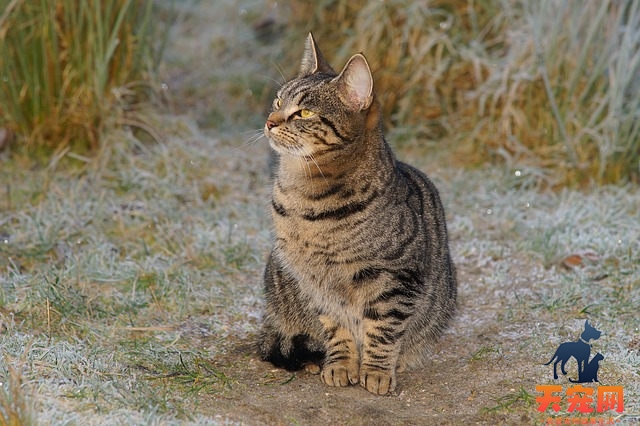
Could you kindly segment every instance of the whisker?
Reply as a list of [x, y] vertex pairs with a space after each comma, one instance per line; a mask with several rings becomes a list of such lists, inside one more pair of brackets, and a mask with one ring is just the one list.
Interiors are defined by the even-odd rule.
[[[301, 149], [305, 155], [305, 157], [311, 160], [318, 170], [320, 174], [325, 181], [326, 182], [327, 180], [319, 165], [315, 159], [312, 153], [311, 153], [303, 146], [301, 146]], [[309, 168], [309, 172], [311, 173], [310, 167], [311, 167], [308, 161], [305, 161], [305, 162]]]
[[303, 145], [299, 145], [297, 148], [298, 154], [296, 156], [301, 165], [301, 168], [303, 168], [305, 173], [305, 178], [310, 181], [312, 182], [312, 174], [311, 169], [309, 164], [305, 159], [306, 154], [307, 156], [307, 151]]
[[281, 85], [285, 84], [287, 80], [282, 69], [277, 63], [273, 62], [272, 63], [272, 64], [276, 69], [280, 75], [282, 79], [282, 82], [276, 82]]
[[257, 143], [262, 137], [265, 137], [263, 132], [261, 128], [261, 130], [254, 130], [250, 132], [250, 136], [249, 136], [236, 148], [243, 150], [252, 148], [261, 145]]
[[274, 69], [278, 72], [281, 80], [279, 80], [270, 75], [262, 73], [256, 75], [266, 81], [274, 83], [277, 88], [279, 88], [284, 85], [287, 81], [285, 77], [282, 68], [276, 63], [270, 60], [270, 63]]
[[250, 137], [246, 140], [245, 144], [250, 145], [252, 145], [262, 138], [266, 138], [263, 131], [261, 130], [259, 130], [255, 132], [255, 134]]
[[307, 164], [302, 157], [298, 156], [296, 156], [298, 163], [299, 161], [300, 167], [304, 172], [305, 177], [308, 181], [310, 178], [310, 171]]

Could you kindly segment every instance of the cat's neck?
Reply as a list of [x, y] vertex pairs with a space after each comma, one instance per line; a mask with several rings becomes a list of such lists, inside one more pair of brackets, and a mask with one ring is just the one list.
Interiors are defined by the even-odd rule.
[[281, 155], [277, 174], [277, 178], [281, 187], [294, 189], [295, 188], [306, 193], [313, 192], [322, 192], [328, 188], [343, 183], [347, 184], [365, 181], [390, 179], [395, 167], [395, 159], [392, 152], [384, 140], [381, 134], [377, 135], [367, 135], [367, 140], [356, 142], [365, 149], [345, 149], [335, 152], [330, 152], [316, 159], [304, 159]]

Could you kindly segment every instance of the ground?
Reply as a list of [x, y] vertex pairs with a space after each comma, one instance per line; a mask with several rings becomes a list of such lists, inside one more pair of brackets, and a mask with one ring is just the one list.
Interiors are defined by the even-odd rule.
[[[426, 171], [438, 186], [447, 211], [452, 253], [458, 269], [459, 303], [456, 319], [432, 351], [432, 362], [423, 370], [400, 373], [394, 395], [375, 397], [359, 387], [329, 388], [308, 372], [288, 373], [260, 360], [255, 349], [262, 309], [261, 274], [270, 245], [269, 196], [269, 147], [261, 136], [263, 96], [281, 81], [280, 70], [296, 68], [278, 63], [277, 39], [265, 43], [254, 31], [255, 24], [273, 18], [274, 9], [254, 2], [215, 1], [179, 6], [179, 23], [172, 30], [163, 72], [168, 112], [158, 113], [156, 125], [164, 136], [161, 141], [146, 141], [132, 131], [113, 132], [106, 149], [95, 159], [74, 155], [40, 164], [3, 154], [0, 179], [0, 342], [2, 348], [0, 410], [24, 399], [23, 410], [38, 424], [528, 424], [545, 424], [553, 415], [577, 424], [580, 416], [569, 412], [566, 396], [559, 412], [538, 412], [536, 385], [562, 384], [564, 393], [572, 384], [564, 377], [554, 382], [551, 365], [545, 366], [560, 343], [578, 339], [587, 318], [604, 333], [591, 349], [604, 355], [597, 384], [624, 387], [624, 411], [581, 415], [597, 422], [637, 423], [640, 413], [640, 225], [640, 190], [632, 186], [599, 187], [586, 190], [542, 190], [533, 186], [529, 170], [496, 165], [464, 170], [447, 165], [444, 143], [425, 141], [398, 142], [388, 133], [398, 157]], [[569, 377], [575, 378], [575, 364], [569, 361]], [[6, 383], [22, 383], [13, 393]]]

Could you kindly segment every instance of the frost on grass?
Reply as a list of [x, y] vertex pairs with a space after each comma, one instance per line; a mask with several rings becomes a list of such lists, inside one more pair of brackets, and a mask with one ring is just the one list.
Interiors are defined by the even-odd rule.
[[[35, 202], [17, 205], [3, 216], [0, 231], [4, 237], [0, 259], [0, 345], [8, 356], [1, 362], [4, 377], [7, 365], [19, 365], [31, 394], [36, 396], [39, 417], [52, 423], [85, 422], [89, 412], [97, 424], [145, 423], [166, 425], [191, 415], [182, 408], [184, 402], [169, 390], [158, 392], [159, 377], [174, 374], [182, 362], [190, 366], [195, 359], [214, 357], [226, 348], [225, 339], [245, 339], [256, 330], [260, 307], [260, 272], [269, 237], [265, 207], [259, 192], [245, 188], [250, 183], [240, 176], [264, 165], [248, 157], [239, 162], [237, 156], [247, 154], [232, 146], [204, 136], [186, 147], [179, 138], [134, 154], [117, 141], [111, 154], [111, 162], [104, 170], [96, 169], [77, 179], [69, 179], [64, 171], [48, 174], [49, 191]], [[219, 190], [217, 194], [203, 194], [203, 183], [213, 178]], [[25, 175], [20, 190], [33, 191]], [[191, 418], [197, 424], [207, 424], [207, 419]]]
[[[453, 173], [442, 190], [447, 201], [454, 256], [462, 273], [460, 296], [467, 308], [461, 310], [459, 323], [455, 326], [462, 334], [469, 325], [478, 333], [485, 333], [496, 317], [499, 323], [492, 330], [503, 340], [498, 349], [507, 352], [510, 345], [520, 345], [518, 350], [535, 351], [528, 362], [533, 365], [545, 362], [557, 344], [578, 338], [587, 317], [603, 331], [603, 337], [593, 345], [593, 350], [605, 354], [602, 376], [608, 384], [622, 384], [625, 388], [625, 399], [633, 403], [640, 393], [638, 348], [631, 343], [639, 331], [637, 308], [640, 301], [640, 191], [632, 186], [604, 186], [587, 191], [563, 190], [556, 192], [523, 188], [511, 179], [506, 179], [504, 171], [484, 171]], [[546, 371], [539, 367], [529, 372], [545, 380]]]

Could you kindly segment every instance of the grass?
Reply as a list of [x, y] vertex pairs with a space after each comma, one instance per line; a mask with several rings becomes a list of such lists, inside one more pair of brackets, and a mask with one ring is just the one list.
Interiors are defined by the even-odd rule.
[[113, 2], [94, 0], [83, 2], [41, 0], [34, 2], [19, 0], [2, 0], [0, 8], [4, 11], [0, 19], [0, 118], [0, 127], [14, 135], [18, 143], [27, 145], [32, 151], [36, 147], [46, 147], [59, 152], [70, 146], [97, 149], [105, 128], [116, 123], [146, 127], [145, 121], [139, 113], [141, 104], [154, 92], [151, 76], [157, 68], [162, 44], [156, 40], [156, 20], [152, 18], [153, 2], [141, 0], [120, 0]]
[[[412, 137], [413, 124], [403, 129], [406, 140], [396, 145], [398, 156], [429, 172], [438, 186], [447, 209], [452, 248], [460, 279], [458, 317], [425, 370], [399, 376], [400, 395], [378, 399], [359, 389], [329, 390], [308, 374], [283, 372], [259, 361], [253, 350], [262, 312], [261, 279], [264, 260], [271, 243], [268, 214], [269, 184], [268, 151], [265, 142], [256, 140], [264, 90], [278, 83], [283, 55], [254, 37], [252, 24], [262, 18], [260, 3], [228, 1], [177, 6], [181, 21], [172, 34], [164, 71], [173, 114], [163, 114], [156, 126], [164, 138], [153, 144], [129, 128], [111, 128], [100, 154], [89, 159], [72, 150], [47, 162], [9, 153], [0, 154], [0, 380], [0, 411], [5, 418], [44, 424], [255, 424], [281, 421], [304, 424], [342, 423], [347, 409], [351, 420], [415, 423], [421, 421], [497, 424], [536, 423], [535, 384], [550, 384], [550, 370], [543, 365], [560, 342], [575, 340], [586, 317], [605, 333], [593, 348], [605, 355], [600, 376], [609, 383], [625, 386], [625, 412], [630, 423], [640, 412], [640, 359], [636, 313], [640, 300], [640, 192], [631, 184], [551, 191], [536, 187], [538, 168], [508, 164], [466, 170], [452, 165], [438, 144], [421, 144]], [[479, 31], [490, 21], [489, 12], [467, 21]]]
[[[3, 179], [11, 175], [12, 183], [14, 209], [3, 209], [1, 228], [5, 241], [0, 248], [0, 319], [9, 329], [1, 335], [3, 347], [14, 357], [27, 357], [30, 365], [30, 389], [41, 388], [38, 411], [53, 422], [72, 421], [78, 414], [62, 414], [71, 406], [76, 413], [93, 412], [104, 421], [115, 421], [118, 410], [124, 410], [135, 423], [135, 412], [190, 419], [188, 407], [181, 399], [208, 393], [213, 389], [224, 390], [231, 381], [209, 361], [217, 349], [193, 351], [195, 341], [208, 338], [214, 347], [228, 335], [243, 336], [255, 327], [260, 289], [252, 283], [268, 240], [266, 218], [260, 206], [242, 200], [202, 198], [201, 189], [220, 158], [232, 159], [237, 153], [236, 149], [203, 138], [200, 143], [181, 148], [181, 139], [147, 148], [144, 153], [132, 155], [126, 133], [121, 141], [114, 141], [109, 163], [102, 169], [88, 166], [80, 177], [73, 177], [78, 171], [72, 166], [66, 171], [28, 171], [21, 177], [19, 169], [5, 170]], [[50, 179], [48, 194], [32, 203], [31, 185], [26, 173]], [[254, 211], [254, 227], [237, 226], [239, 219]], [[245, 318], [247, 304], [256, 312]], [[26, 350], [23, 343], [32, 339], [34, 343]], [[255, 165], [246, 163], [247, 173]]]
[[22, 387], [22, 380], [19, 372], [13, 367], [9, 367], [8, 372], [8, 385], [0, 387], [0, 425], [5, 426], [19, 426], [23, 425], [28, 426], [36, 424], [35, 418], [31, 401], [26, 395]]
[[492, 407], [483, 408], [483, 413], [490, 413], [510, 410], [515, 405], [521, 405], [525, 407], [532, 407], [535, 403], [535, 396], [528, 392], [522, 385], [518, 390], [513, 390], [508, 394], [498, 398], [495, 401], [496, 405]]
[[[602, 1], [584, 5], [579, 0], [530, 2], [514, 0], [412, 2], [404, 0], [382, 2], [329, 1], [312, 3], [296, 2], [292, 20], [303, 33], [312, 28], [329, 57], [337, 57], [336, 66], [341, 66], [354, 51], [366, 51], [372, 65], [389, 127], [409, 127], [417, 137], [439, 141], [440, 147], [455, 146], [457, 160], [462, 165], [499, 161], [514, 169], [525, 168], [536, 171], [535, 182], [549, 186], [637, 181], [640, 174], [640, 79], [640, 1]], [[298, 34], [291, 38], [291, 51], [300, 42]]]

